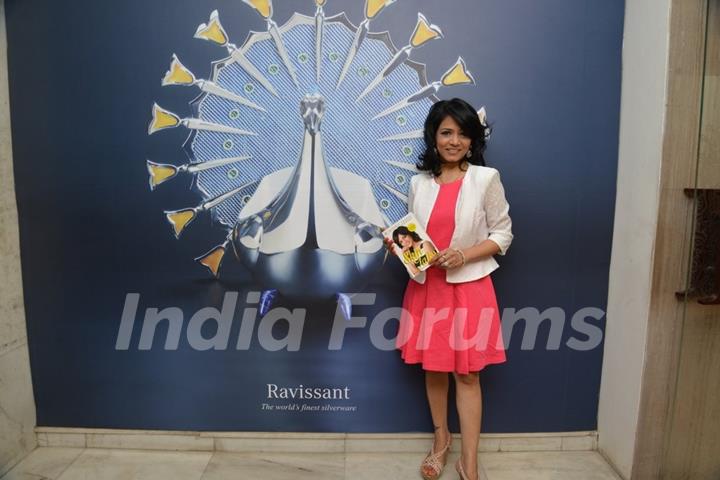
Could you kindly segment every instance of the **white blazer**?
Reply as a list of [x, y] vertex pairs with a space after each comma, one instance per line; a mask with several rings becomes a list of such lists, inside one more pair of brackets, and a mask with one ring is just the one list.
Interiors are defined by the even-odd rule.
[[[505, 254], [513, 239], [511, 219], [509, 215], [509, 205], [506, 199], [498, 170], [493, 168], [469, 165], [458, 196], [455, 213], [455, 229], [450, 243], [450, 248], [465, 249], [489, 239], [497, 243], [500, 248], [500, 256]], [[412, 177], [408, 199], [409, 211], [413, 212], [420, 222], [426, 227], [440, 188], [430, 172], [422, 172]], [[461, 267], [447, 270], [446, 282], [457, 283], [471, 281], [484, 277], [499, 267], [493, 256], [483, 258], [468, 262]], [[413, 279], [419, 283], [424, 283], [426, 276], [424, 271]]]

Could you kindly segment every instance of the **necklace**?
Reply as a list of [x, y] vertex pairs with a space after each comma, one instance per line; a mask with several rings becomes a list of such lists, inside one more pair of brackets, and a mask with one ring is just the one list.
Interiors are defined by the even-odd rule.
[[435, 182], [440, 185], [452, 183], [464, 177], [464, 176], [467, 171], [467, 167], [463, 169], [462, 167], [466, 165], [462, 161], [461, 164], [446, 173], [446, 176], [450, 175], [450, 173], [455, 173], [454, 178], [450, 179], [445, 178], [441, 179], [444, 172], [441, 171], [441, 174], [435, 178]]
[[450, 180], [444, 180], [446, 179], [440, 180], [439, 178], [435, 181], [440, 185], [444, 185], [453, 183], [463, 178], [464, 177], [464, 173], [463, 175], [460, 175]]

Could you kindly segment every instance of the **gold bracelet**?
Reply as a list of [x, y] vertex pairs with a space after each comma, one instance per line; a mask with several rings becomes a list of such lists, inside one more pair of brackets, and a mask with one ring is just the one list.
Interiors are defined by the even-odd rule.
[[462, 261], [461, 266], [465, 265], [466, 261], [466, 258], [464, 254], [461, 250], [457, 249], [454, 250], [459, 253], [462, 259]]

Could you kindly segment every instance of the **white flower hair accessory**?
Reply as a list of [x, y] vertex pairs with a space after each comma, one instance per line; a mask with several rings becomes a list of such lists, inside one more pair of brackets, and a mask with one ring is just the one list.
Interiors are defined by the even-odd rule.
[[482, 126], [485, 127], [485, 137], [486, 139], [490, 137], [492, 130], [489, 126], [487, 122], [487, 114], [485, 106], [484, 106], [479, 109], [477, 113], [479, 119]]

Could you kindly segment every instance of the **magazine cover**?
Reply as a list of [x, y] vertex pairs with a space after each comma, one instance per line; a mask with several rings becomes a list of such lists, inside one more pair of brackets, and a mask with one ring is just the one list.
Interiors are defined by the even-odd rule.
[[429, 267], [432, 259], [438, 252], [438, 250], [416, 217], [411, 212], [383, 231], [384, 237], [392, 240], [395, 252], [397, 256], [403, 263], [411, 276], [414, 277]]

